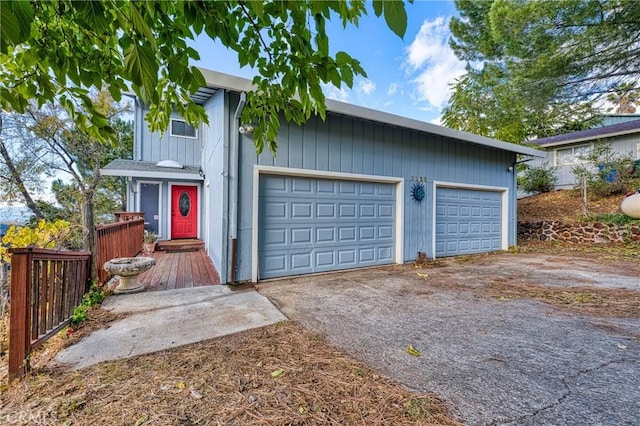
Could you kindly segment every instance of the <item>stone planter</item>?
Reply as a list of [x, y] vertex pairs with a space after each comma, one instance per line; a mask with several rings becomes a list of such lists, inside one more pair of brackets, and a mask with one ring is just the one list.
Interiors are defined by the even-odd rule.
[[150, 269], [155, 263], [155, 259], [148, 257], [129, 257], [125, 258], [116, 258], [109, 261], [103, 265], [103, 269], [110, 274], [116, 276], [119, 280], [119, 286], [113, 291], [116, 293], [133, 293], [142, 291], [145, 287], [138, 281], [138, 275]]

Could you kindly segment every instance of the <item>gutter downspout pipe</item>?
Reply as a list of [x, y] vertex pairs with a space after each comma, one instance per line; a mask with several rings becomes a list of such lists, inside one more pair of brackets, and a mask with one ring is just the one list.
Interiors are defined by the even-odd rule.
[[239, 130], [241, 123], [241, 115], [246, 103], [246, 92], [240, 93], [240, 99], [233, 117], [233, 127], [231, 130], [231, 138], [229, 164], [229, 230], [230, 250], [228, 274], [228, 278], [227, 282], [232, 283], [237, 282], [237, 237], [238, 215], [237, 211], [238, 191], [239, 147], [240, 135]]

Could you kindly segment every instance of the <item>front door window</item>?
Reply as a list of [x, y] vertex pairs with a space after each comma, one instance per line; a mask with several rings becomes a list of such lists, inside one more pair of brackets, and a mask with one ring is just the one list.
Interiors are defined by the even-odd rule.
[[182, 192], [179, 199], [179, 211], [182, 217], [187, 217], [190, 211], [191, 203], [189, 196], [186, 192]]

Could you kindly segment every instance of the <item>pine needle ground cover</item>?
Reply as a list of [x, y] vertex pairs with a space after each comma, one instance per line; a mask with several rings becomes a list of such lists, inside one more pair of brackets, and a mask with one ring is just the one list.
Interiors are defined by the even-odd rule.
[[265, 425], [315, 424], [408, 425], [454, 425], [459, 424], [447, 415], [445, 406], [434, 396], [415, 394], [348, 357], [293, 322], [285, 322], [274, 325], [157, 353], [100, 364], [74, 373], [42, 365], [24, 379], [3, 390], [0, 418], [4, 424], [142, 425]]

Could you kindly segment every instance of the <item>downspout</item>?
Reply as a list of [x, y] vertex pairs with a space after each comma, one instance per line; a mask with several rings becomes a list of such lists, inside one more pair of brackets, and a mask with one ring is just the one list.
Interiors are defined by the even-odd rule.
[[233, 283], [237, 281], [237, 232], [238, 222], [237, 211], [238, 193], [239, 145], [239, 130], [241, 123], [241, 115], [246, 103], [246, 92], [240, 93], [240, 99], [233, 117], [233, 126], [231, 130], [231, 139], [229, 163], [229, 234], [231, 255], [229, 260], [230, 264], [228, 275], [229, 277], [228, 282]]

